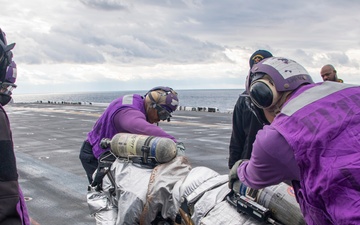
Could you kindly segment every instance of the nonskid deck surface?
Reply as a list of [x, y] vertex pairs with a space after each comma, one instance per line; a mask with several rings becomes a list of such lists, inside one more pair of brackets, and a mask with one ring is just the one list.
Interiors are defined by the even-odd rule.
[[[41, 104], [35, 103], [16, 103], [5, 107], [11, 123], [20, 184], [27, 200], [27, 204], [33, 225], [45, 225], [49, 224], [56, 225], [73, 224], [82, 225], [95, 224], [95, 219], [90, 217], [86, 201], [87, 179], [78, 156], [81, 145], [97, 119], [104, 110], [106, 106], [85, 105]], [[161, 122], [159, 126], [185, 144], [188, 158], [193, 167], [206, 166], [221, 174], [227, 174], [228, 150], [231, 132], [231, 125], [232, 115], [227, 113], [196, 112], [188, 111], [176, 111], [173, 115], [171, 122]]]

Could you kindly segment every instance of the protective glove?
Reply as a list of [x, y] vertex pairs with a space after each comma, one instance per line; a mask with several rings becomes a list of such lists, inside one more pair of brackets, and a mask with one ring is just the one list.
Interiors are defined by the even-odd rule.
[[237, 170], [239, 166], [244, 160], [239, 160], [236, 162], [235, 163], [231, 169], [229, 173], [229, 180], [228, 185], [230, 189], [233, 189], [234, 182], [239, 180], [237, 172]]
[[232, 189], [236, 194], [240, 194], [240, 190], [242, 186], [243, 186], [245, 185], [241, 183], [240, 180], [236, 180], [233, 182]]
[[177, 156], [184, 156], [185, 154], [185, 147], [183, 143], [184, 142], [177, 142], [176, 145], [177, 152]]

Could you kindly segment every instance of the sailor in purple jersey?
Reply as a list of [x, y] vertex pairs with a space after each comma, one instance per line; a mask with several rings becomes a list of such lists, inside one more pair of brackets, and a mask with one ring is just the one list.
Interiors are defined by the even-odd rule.
[[[136, 94], [122, 96], [110, 103], [110, 104], [94, 125], [93, 129], [89, 132], [87, 138], [82, 147], [80, 153], [80, 159], [87, 174], [90, 183], [92, 183], [92, 176], [98, 165], [98, 160], [101, 154], [108, 150], [100, 148], [100, 143], [103, 138], [111, 138], [116, 134], [121, 132], [128, 133], [170, 138], [175, 142], [177, 142], [173, 136], [167, 133], [155, 124], [162, 120], [166, 120], [170, 121], [171, 113], [176, 110], [179, 103], [177, 93], [172, 88], [159, 86], [152, 89], [144, 96]], [[182, 145], [182, 143], [177, 144]]]
[[265, 60], [251, 68], [252, 82], [247, 84], [247, 90], [251, 98], [256, 104], [272, 113], [275, 117], [271, 124], [259, 131], [254, 142], [252, 155], [250, 160], [239, 160], [234, 166], [229, 174], [229, 184], [233, 183], [237, 179], [249, 187], [257, 189], [276, 184], [282, 181], [291, 180], [301, 209], [308, 225], [317, 224], [360, 224], [360, 91], [360, 86], [325, 81], [321, 83], [313, 84], [312, 80], [305, 69], [293, 60], [274, 57]]
[[18, 182], [18, 176], [11, 129], [9, 119], [3, 107], [11, 101], [12, 90], [16, 88], [15, 82], [17, 77], [16, 63], [12, 60], [13, 55], [11, 50], [15, 47], [15, 43], [8, 45], [5, 34], [0, 28], [0, 224], [23, 225], [30, 225], [30, 220], [23, 194]]

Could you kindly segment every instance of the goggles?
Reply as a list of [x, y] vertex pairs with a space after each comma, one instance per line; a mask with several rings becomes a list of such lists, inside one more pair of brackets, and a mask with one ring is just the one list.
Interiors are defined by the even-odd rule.
[[18, 86], [12, 83], [4, 82], [5, 83], [1, 83], [0, 86], [0, 92], [4, 94], [11, 95], [13, 90]]
[[172, 110], [166, 105], [161, 105], [157, 104], [151, 93], [153, 91], [160, 90], [164, 91], [166, 96], [168, 96], [171, 92], [172, 89], [166, 88], [168, 89], [162, 89], [164, 88], [158, 89], [159, 88], [154, 88], [145, 95], [146, 96], [147, 94], [152, 102], [153, 108], [155, 108], [157, 111], [157, 113], [159, 120], [165, 121], [166, 119], [169, 123], [171, 116], [172, 118], [171, 114]]
[[172, 117], [170, 112], [165, 108], [157, 104], [156, 103], [155, 108], [157, 111], [158, 118], [163, 121], [167, 120], [169, 122], [171, 117]]

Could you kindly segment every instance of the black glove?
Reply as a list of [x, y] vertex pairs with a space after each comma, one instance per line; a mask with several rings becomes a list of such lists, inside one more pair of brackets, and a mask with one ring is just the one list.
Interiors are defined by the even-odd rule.
[[244, 160], [238, 160], [232, 167], [229, 173], [229, 181], [228, 185], [230, 189], [233, 189], [234, 182], [239, 180], [237, 172], [237, 170], [239, 166], [243, 161]]

